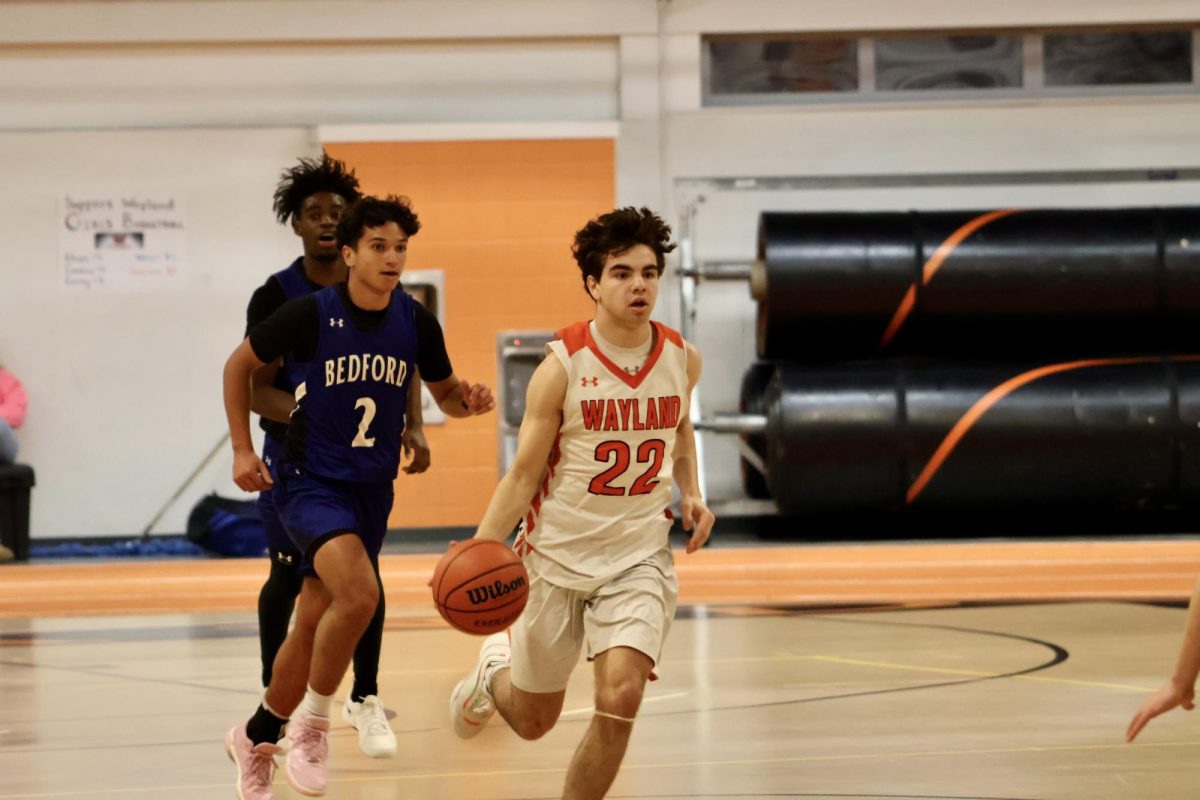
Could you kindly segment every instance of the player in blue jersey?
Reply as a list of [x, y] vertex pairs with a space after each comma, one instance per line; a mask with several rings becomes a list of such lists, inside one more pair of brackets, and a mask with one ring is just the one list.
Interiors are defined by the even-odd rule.
[[[277, 743], [286, 725], [291, 746], [286, 763], [287, 780], [303, 795], [323, 795], [327, 781], [327, 734], [332, 696], [348, 667], [354, 647], [377, 607], [379, 590], [374, 567], [384, 535], [399, 466], [409, 384], [417, 368], [440, 408], [449, 416], [464, 417], [491, 411], [495, 403], [487, 387], [462, 381], [454, 375], [437, 319], [402, 291], [395, 291], [406, 261], [408, 241], [420, 224], [405, 200], [366, 197], [348, 208], [337, 225], [337, 240], [348, 269], [348, 281], [290, 301], [256, 327], [227, 360], [224, 376], [225, 404], [234, 452], [234, 481], [247, 492], [275, 486], [276, 506], [291, 538], [303, 556], [303, 582], [294, 626], [277, 654], [269, 686], [254, 716], [228, 733], [225, 748], [238, 767], [238, 793], [245, 800], [270, 798]], [[276, 480], [254, 451], [249, 437], [250, 377], [255, 370], [284, 356], [305, 367], [296, 371], [296, 402]]]
[[[280, 224], [289, 223], [303, 244], [303, 254], [286, 268], [273, 274], [254, 292], [247, 309], [246, 333], [289, 300], [345, 280], [347, 271], [336, 242], [336, 225], [346, 207], [360, 197], [359, 181], [344, 164], [323, 154], [320, 159], [303, 159], [283, 173], [274, 195], [274, 209]], [[276, 511], [273, 491], [259, 492], [258, 506], [265, 528], [271, 568], [257, 598], [263, 687], [269, 685], [274, 658], [285, 638], [302, 581], [300, 570], [302, 556], [292, 543]], [[357, 730], [360, 748], [370, 757], [391, 757], [397, 744], [379, 696], [378, 674], [386, 607], [381, 583], [380, 601], [375, 614], [356, 647], [353, 661], [355, 681], [343, 707], [343, 717]], [[270, 470], [275, 471], [282, 457], [287, 428], [295, 402], [294, 362], [275, 362], [256, 371], [253, 378], [252, 410], [259, 414], [264, 435], [262, 458]], [[423, 433], [420, 412], [420, 382], [414, 379], [410, 384], [409, 409], [404, 437], [405, 450], [412, 457], [404, 472], [419, 473], [429, 468], [430, 452]]]

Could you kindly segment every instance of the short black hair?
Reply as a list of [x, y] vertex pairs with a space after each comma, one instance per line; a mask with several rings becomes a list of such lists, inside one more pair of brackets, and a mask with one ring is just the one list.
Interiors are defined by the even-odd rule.
[[587, 279], [589, 275], [599, 281], [607, 256], [623, 253], [640, 244], [645, 245], [655, 252], [660, 273], [665, 268], [665, 254], [674, 250], [677, 245], [670, 243], [671, 229], [657, 214], [644, 207], [639, 209], [631, 206], [613, 210], [590, 221], [575, 234], [572, 252], [582, 274], [584, 289], [588, 291]]
[[355, 248], [366, 229], [380, 227], [390, 222], [396, 222], [409, 238], [420, 230], [420, 221], [411, 207], [409, 198], [400, 196], [389, 195], [384, 198], [364, 196], [351, 205], [340, 217], [336, 231], [338, 247], [348, 246]]
[[282, 173], [274, 195], [274, 210], [279, 223], [284, 224], [299, 214], [306, 199], [314, 194], [329, 193], [341, 196], [350, 205], [360, 198], [359, 182], [354, 173], [341, 161], [330, 158], [327, 153], [322, 153], [321, 159], [301, 158], [298, 164]]

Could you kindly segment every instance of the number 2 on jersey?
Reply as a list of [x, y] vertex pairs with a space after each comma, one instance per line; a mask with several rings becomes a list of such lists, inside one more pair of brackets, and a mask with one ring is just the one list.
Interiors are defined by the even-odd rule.
[[637, 449], [636, 455], [638, 464], [649, 464], [648, 468], [634, 480], [628, 491], [610, 484], [628, 470], [631, 460], [630, 446], [627, 442], [619, 440], [611, 440], [599, 443], [595, 451], [595, 460], [607, 464], [615, 455], [615, 462], [606, 470], [593, 478], [589, 485], [589, 493], [606, 496], [642, 495], [651, 493], [658, 484], [657, 476], [662, 466], [665, 455], [665, 441], [658, 439], [651, 439], [642, 442]]
[[373, 447], [375, 443], [375, 438], [366, 436], [367, 431], [376, 413], [377, 408], [374, 400], [369, 397], [361, 397], [356, 401], [355, 409], [363, 408], [364, 410], [356, 435], [352, 441], [352, 447]]

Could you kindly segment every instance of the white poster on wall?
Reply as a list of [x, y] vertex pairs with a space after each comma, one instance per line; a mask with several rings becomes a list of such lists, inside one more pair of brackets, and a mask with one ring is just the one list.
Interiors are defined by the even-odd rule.
[[161, 192], [83, 192], [64, 194], [59, 201], [59, 239], [65, 289], [77, 291], [106, 291], [129, 292], [160, 291], [180, 288], [186, 259], [186, 216], [184, 198]]

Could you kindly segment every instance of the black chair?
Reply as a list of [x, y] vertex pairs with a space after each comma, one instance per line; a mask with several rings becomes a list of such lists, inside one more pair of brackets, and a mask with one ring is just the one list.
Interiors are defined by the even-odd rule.
[[17, 561], [28, 561], [30, 552], [29, 518], [30, 504], [30, 491], [35, 483], [35, 474], [33, 468], [24, 464], [0, 465], [0, 543], [12, 550]]

